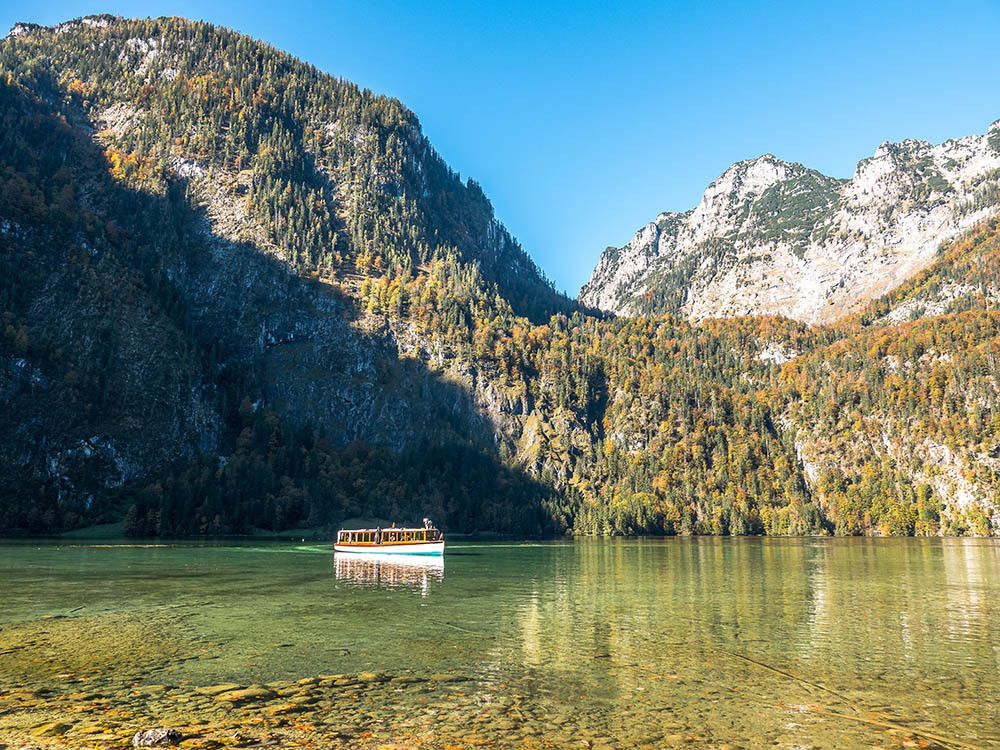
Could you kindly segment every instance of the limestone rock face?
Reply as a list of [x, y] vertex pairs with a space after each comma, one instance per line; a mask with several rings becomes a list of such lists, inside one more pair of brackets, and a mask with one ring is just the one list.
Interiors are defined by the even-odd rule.
[[638, 231], [625, 247], [606, 249], [579, 298], [585, 304], [622, 315], [679, 312], [692, 319], [753, 314], [780, 314], [811, 323], [834, 320], [894, 287], [933, 260], [940, 245], [1000, 210], [1000, 124], [998, 120], [985, 135], [974, 135], [936, 145], [917, 140], [882, 144], [872, 157], [860, 161], [851, 180], [837, 180], [798, 164], [786, 163], [769, 154], [735, 164], [709, 186], [697, 207], [684, 213], [664, 213]]

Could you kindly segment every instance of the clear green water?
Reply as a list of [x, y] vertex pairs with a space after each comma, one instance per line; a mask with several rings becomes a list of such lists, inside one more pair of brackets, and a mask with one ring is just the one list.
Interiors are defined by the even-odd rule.
[[[687, 742], [753, 747], [951, 746], [1000, 747], [1000, 545], [986, 540], [915, 540], [703, 539], [451, 544], [441, 567], [335, 558], [328, 547], [272, 543], [137, 547], [7, 542], [0, 545], [0, 636], [0, 685], [12, 689], [90, 670], [97, 686], [246, 684], [324, 674], [374, 671], [428, 675], [450, 672], [469, 678], [451, 692], [399, 691], [367, 710], [374, 727], [424, 713], [457, 740], [480, 727], [499, 744], [658, 746]], [[91, 647], [59, 649], [77, 635]]]

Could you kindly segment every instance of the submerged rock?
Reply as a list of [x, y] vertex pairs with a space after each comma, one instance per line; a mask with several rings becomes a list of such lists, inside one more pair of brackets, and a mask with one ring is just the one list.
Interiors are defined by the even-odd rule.
[[66, 733], [73, 725], [69, 723], [57, 721], [42, 725], [30, 731], [30, 735], [37, 737], [51, 737], [60, 736]]
[[202, 737], [185, 739], [179, 746], [183, 748], [191, 748], [197, 750], [213, 750], [217, 748], [223, 747], [223, 743], [217, 739]]
[[250, 701], [266, 700], [275, 697], [275, 693], [268, 689], [258, 686], [252, 686], [245, 689], [231, 691], [222, 693], [216, 696], [214, 700], [222, 702], [239, 703]]
[[303, 712], [307, 710], [306, 706], [295, 704], [279, 704], [268, 709], [268, 713], [273, 716]]
[[177, 744], [182, 739], [182, 735], [178, 730], [170, 728], [159, 728], [137, 732], [133, 738], [133, 746], [137, 748], [164, 746]]
[[202, 695], [214, 696], [223, 693], [232, 692], [240, 689], [244, 686], [234, 683], [226, 683], [224, 684], [206, 686], [195, 688], [195, 692]]

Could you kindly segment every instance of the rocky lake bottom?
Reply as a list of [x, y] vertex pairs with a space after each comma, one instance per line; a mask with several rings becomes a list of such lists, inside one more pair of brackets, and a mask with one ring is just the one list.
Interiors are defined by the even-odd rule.
[[769, 540], [669, 539], [451, 545], [443, 561], [407, 562], [334, 556], [327, 545], [237, 543], [152, 545], [8, 542], [0, 551], [0, 748], [125, 748], [139, 731], [171, 728], [180, 747], [445, 748], [506, 747], [613, 748], [668, 747], [1000, 747], [1000, 546], [984, 540]]

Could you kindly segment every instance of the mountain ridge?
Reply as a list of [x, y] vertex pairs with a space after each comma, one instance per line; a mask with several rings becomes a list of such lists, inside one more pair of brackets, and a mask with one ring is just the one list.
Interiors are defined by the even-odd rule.
[[708, 186], [698, 206], [685, 213], [664, 213], [638, 231], [626, 246], [606, 249], [579, 297], [583, 303], [617, 314], [681, 313], [691, 318], [778, 313], [811, 323], [829, 322], [875, 298], [931, 262], [940, 243], [956, 237], [996, 211], [1000, 203], [1000, 119], [984, 134], [952, 139], [938, 145], [914, 139], [882, 143], [873, 155], [860, 161], [851, 179], [842, 180], [766, 155], [734, 164]]

